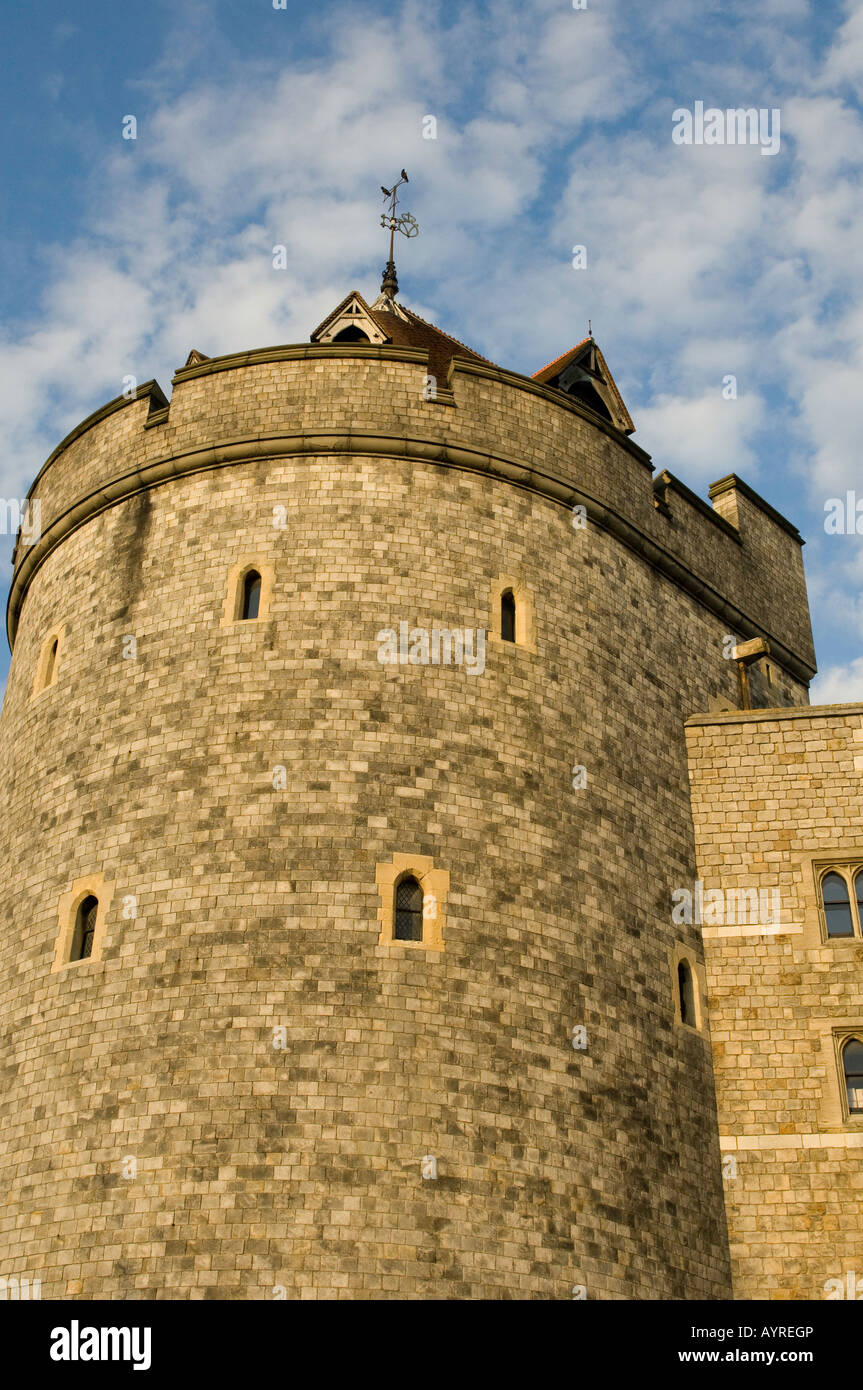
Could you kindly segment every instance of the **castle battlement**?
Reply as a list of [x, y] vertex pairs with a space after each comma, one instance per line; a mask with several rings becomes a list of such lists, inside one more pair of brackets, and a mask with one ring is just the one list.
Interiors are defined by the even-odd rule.
[[266, 457], [345, 455], [391, 457], [488, 475], [539, 494], [569, 510], [575, 506], [716, 615], [739, 639], [765, 637], [777, 662], [797, 680], [807, 684], [816, 671], [798, 531], [734, 475], [715, 486], [716, 510], [665, 471], [653, 482], [651, 458], [618, 429], [558, 389], [484, 363], [453, 356], [441, 400], [423, 398], [430, 358], [426, 349], [317, 343], [273, 348], [201, 360], [175, 373], [170, 404], [156, 382], [144, 383], [135, 400], [114, 399], [70, 432], [42, 467], [28, 495], [41, 501], [42, 538], [34, 547], [16, 547], [7, 621], [12, 642], [27, 586], [46, 554], [91, 516], [142, 490], [186, 474]]

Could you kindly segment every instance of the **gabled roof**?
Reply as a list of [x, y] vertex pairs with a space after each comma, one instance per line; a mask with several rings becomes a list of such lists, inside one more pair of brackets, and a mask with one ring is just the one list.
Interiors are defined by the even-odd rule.
[[192, 349], [184, 365], [187, 367], [205, 362], [211, 360], [209, 356], [196, 349]]
[[429, 359], [429, 372], [441, 383], [445, 382], [452, 358], [458, 356], [490, 365], [495, 365], [462, 343], [426, 321], [384, 293], [370, 307], [357, 291], [352, 291], [311, 334], [312, 342], [331, 342], [348, 327], [355, 326], [367, 334], [370, 342], [381, 341], [391, 345], [427, 350]]
[[351, 291], [341, 302], [313, 332], [310, 336], [311, 342], [333, 342], [342, 334], [351, 332], [364, 333], [368, 341], [379, 344], [388, 341], [385, 329], [377, 323], [368, 305], [358, 291]]
[[635, 427], [603, 355], [592, 337], [588, 337], [532, 375], [531, 379], [548, 386], [554, 387], [579, 400], [608, 420], [625, 434], [633, 433]]
[[551, 376], [555, 376], [555, 369], [560, 370], [583, 348], [591, 342], [591, 338], [587, 337], [532, 375], [531, 379], [536, 380], [543, 384], [547, 384]]
[[[353, 290], [339, 303], [309, 337], [313, 343], [356, 342], [420, 349], [428, 353], [428, 371], [441, 385], [446, 381], [452, 358], [460, 357], [494, 367], [494, 363], [402, 305], [385, 289], [370, 306], [359, 292]], [[634, 433], [634, 425], [603, 356], [593, 338], [589, 336], [534, 374], [532, 380], [561, 391], [580, 402], [625, 434]]]

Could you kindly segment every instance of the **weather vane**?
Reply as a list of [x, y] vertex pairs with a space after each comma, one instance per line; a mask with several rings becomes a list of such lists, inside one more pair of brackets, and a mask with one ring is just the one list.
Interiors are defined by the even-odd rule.
[[416, 236], [420, 229], [414, 217], [409, 212], [396, 216], [396, 209], [398, 202], [397, 189], [403, 184], [409, 181], [406, 172], [403, 168], [399, 179], [390, 190], [381, 185], [382, 194], [390, 201], [388, 211], [381, 215], [381, 225], [390, 231], [389, 259], [383, 276], [381, 288], [383, 294], [393, 297], [399, 291], [394, 262], [394, 236], [397, 231], [409, 238]]

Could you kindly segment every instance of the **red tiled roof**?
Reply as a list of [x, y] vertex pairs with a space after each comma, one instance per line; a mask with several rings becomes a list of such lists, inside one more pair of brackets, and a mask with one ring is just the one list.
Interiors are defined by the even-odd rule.
[[407, 322], [389, 311], [379, 310], [369, 310], [370, 314], [395, 345], [427, 350], [429, 355], [429, 372], [441, 382], [445, 381], [451, 360], [457, 355], [492, 366], [496, 365], [476, 352], [403, 306], [399, 306], [408, 316]]
[[532, 374], [531, 379], [536, 380], [545, 376], [545, 374], [556, 375], [551, 369], [560, 366], [561, 371], [565, 360], [588, 343], [590, 339], [589, 337], [584, 339], [552, 361], [538, 371]]
[[398, 306], [406, 318], [387, 310], [371, 308], [358, 291], [351, 291], [314, 331], [310, 336], [312, 341], [341, 313], [352, 299], [356, 299], [363, 310], [394, 346], [408, 347], [428, 351], [429, 371], [442, 384], [446, 379], [452, 357], [460, 356], [492, 366], [497, 365], [402, 305]]
[[[605, 359], [600, 349], [593, 339], [596, 361], [600, 374], [612, 396], [619, 412], [619, 425], [627, 433], [634, 433], [634, 425]], [[531, 379], [541, 384], [545, 384], [559, 375], [573, 358], [592, 340], [590, 335], [532, 375]]]

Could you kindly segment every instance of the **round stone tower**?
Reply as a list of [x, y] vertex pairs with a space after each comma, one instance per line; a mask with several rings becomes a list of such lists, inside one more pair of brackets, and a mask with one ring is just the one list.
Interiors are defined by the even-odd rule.
[[[770, 637], [777, 701], [803, 701], [812, 658], [800, 605], [799, 547], [786, 524], [732, 478], [711, 508], [666, 473], [654, 480], [604, 359], [591, 338], [530, 379], [494, 366], [385, 296], [371, 306], [352, 293], [305, 344], [188, 361], [167, 400], [154, 382], [90, 415], [54, 451], [33, 484], [31, 514], [17, 541], [7, 623], [14, 650], [0, 728], [3, 906], [0, 1273], [41, 1280], [42, 1298], [723, 1298], [731, 1293], [699, 926], [672, 921], [672, 892], [696, 878], [683, 720], [737, 691], [723, 639]], [[681, 1012], [680, 962], [692, 972]]]

